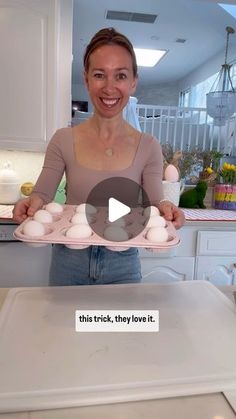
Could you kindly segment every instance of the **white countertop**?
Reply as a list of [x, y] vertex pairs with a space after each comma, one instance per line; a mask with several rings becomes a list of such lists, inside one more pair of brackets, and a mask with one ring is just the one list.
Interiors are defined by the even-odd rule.
[[[212, 419], [217, 417], [219, 419], [232, 419], [236, 417], [235, 413], [222, 393], [209, 394], [187, 397], [178, 397], [166, 399], [152, 400], [136, 402], [123, 403], [95, 406], [73, 408], [67, 409], [48, 410], [33, 412], [12, 413], [6, 414], [0, 414], [0, 418], [5, 419], [83, 419], [135, 419], [153, 419], [157, 417], [161, 419], [163, 418], [168, 419]], [[233, 294], [236, 290], [236, 286], [230, 286], [218, 287], [232, 300], [234, 300]], [[8, 292], [8, 288], [0, 288], [0, 307], [3, 302]]]
[[210, 207], [205, 209], [181, 209], [184, 211], [186, 220], [186, 226], [199, 226], [203, 227], [224, 228], [228, 229], [236, 226], [236, 211], [218, 210]]
[[0, 419], [157, 419], [235, 419], [235, 414], [222, 394], [218, 393], [191, 397], [172, 398], [168, 399], [112, 404], [108, 405], [52, 410], [4, 414], [0, 414]]

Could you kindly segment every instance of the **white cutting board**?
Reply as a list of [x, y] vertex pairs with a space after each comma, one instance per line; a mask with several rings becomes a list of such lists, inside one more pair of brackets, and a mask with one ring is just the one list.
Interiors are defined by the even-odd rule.
[[[236, 313], [233, 303], [212, 285], [204, 281], [190, 281], [162, 285], [158, 284], [112, 285], [65, 287], [25, 288], [11, 289], [0, 315], [0, 412], [7, 412], [78, 406], [93, 404], [107, 403], [236, 390]], [[160, 332], [150, 333], [75, 333], [75, 309], [98, 309], [127, 310], [160, 309]]]

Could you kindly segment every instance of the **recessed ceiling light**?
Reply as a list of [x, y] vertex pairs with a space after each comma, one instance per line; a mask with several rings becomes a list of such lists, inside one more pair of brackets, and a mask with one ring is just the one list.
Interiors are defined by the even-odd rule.
[[146, 49], [135, 48], [134, 49], [138, 66], [151, 67], [155, 66], [167, 52], [167, 50]]

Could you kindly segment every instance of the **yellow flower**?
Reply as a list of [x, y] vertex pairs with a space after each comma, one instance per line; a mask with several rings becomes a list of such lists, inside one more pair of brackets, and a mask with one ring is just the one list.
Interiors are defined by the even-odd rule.
[[229, 170], [231, 165], [229, 163], [225, 162], [223, 165], [223, 169], [228, 170]]
[[206, 170], [208, 174], [212, 174], [213, 173], [213, 169], [211, 167], [207, 167]]
[[[219, 175], [218, 180], [220, 180], [221, 183], [229, 183], [235, 185], [236, 183], [236, 165], [227, 163], [225, 162], [222, 167], [223, 168], [219, 170], [218, 175]], [[221, 181], [219, 178], [219, 177], [222, 179]]]

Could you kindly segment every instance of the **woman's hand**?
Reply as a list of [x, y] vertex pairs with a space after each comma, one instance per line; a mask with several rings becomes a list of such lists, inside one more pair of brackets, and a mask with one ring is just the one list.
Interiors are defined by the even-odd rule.
[[13, 221], [14, 219], [17, 223], [21, 223], [28, 217], [32, 217], [36, 211], [43, 207], [43, 200], [39, 197], [36, 195], [32, 195], [27, 198], [18, 201], [15, 205], [13, 211]]
[[171, 221], [176, 229], [178, 229], [182, 226], [183, 226], [185, 222], [185, 218], [184, 213], [181, 209], [169, 201], [164, 201], [159, 204], [159, 209], [161, 214], [167, 221]]

